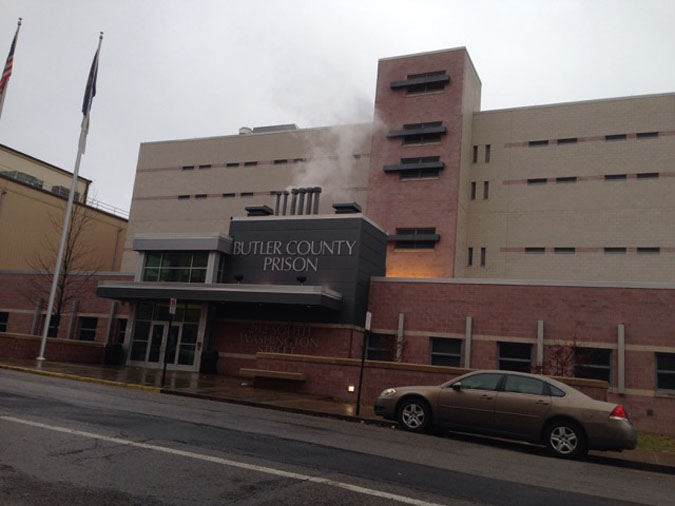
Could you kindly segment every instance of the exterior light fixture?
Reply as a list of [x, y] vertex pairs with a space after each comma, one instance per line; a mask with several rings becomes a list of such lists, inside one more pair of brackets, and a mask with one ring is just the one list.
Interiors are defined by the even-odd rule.
[[299, 276], [296, 278], [298, 282], [302, 285], [304, 285], [304, 284], [307, 279], [307, 277], [305, 276]]
[[348, 388], [348, 392], [353, 393], [355, 390], [355, 386], [353, 385], [349, 385]]

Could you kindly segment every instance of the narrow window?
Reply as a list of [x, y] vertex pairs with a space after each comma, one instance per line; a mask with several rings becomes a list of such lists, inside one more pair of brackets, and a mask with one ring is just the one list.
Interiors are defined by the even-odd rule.
[[675, 353], [656, 353], [656, 388], [659, 390], [664, 390], [675, 391]]
[[626, 134], [615, 134], [611, 135], [606, 135], [605, 138], [606, 141], [617, 141], [626, 140], [627, 136]]
[[637, 249], [637, 253], [640, 254], [660, 254], [660, 248], [658, 247], [638, 247]]
[[8, 323], [9, 313], [7, 312], [0, 312], [0, 332], [6, 332]]
[[574, 377], [602, 380], [610, 383], [611, 379], [611, 351], [607, 349], [589, 348], [574, 348]]
[[[304, 158], [294, 158], [293, 161], [295, 163], [299, 163], [304, 162], [307, 160]], [[353, 155], [356, 157], [357, 155]], [[360, 155], [358, 155], [359, 156], [360, 158]]]
[[478, 157], [478, 147], [479, 146], [475, 145], [473, 147], [472, 159], [472, 163], [477, 163]]
[[205, 199], [207, 198], [207, 194], [195, 194], [195, 199]]
[[114, 334], [114, 343], [123, 343], [125, 339], [126, 330], [128, 321], [126, 318], [116, 318], [116, 324]]
[[636, 176], [637, 179], [655, 179], [659, 178], [659, 172], [650, 172], [648, 173], [637, 173]]
[[244, 166], [255, 166], [259, 163], [256, 161], [246, 161], [245, 163], [244, 161]]
[[224, 193], [223, 192], [222, 197], [227, 198], [231, 198], [235, 197], [236, 194], [234, 193]]
[[486, 247], [481, 247], [481, 249], [480, 256], [481, 254], [480, 263], [481, 267], [485, 267], [486, 265]]
[[559, 145], [566, 144], [574, 144], [578, 142], [578, 138], [574, 137], [572, 138], [562, 138], [557, 140], [557, 144]]
[[461, 363], [461, 351], [462, 339], [437, 338], [430, 338], [430, 361], [432, 365], [455, 367], [460, 367]]
[[607, 181], [622, 181], [627, 179], [627, 175], [625, 174], [608, 174], [603, 177]]
[[489, 144], [488, 143], [485, 147], [485, 163], [489, 163], [490, 162], [491, 150], [491, 145]]
[[574, 254], [575, 252], [575, 248], [573, 247], [555, 247], [554, 249], [554, 253], [559, 254]]
[[548, 140], [537, 140], [533, 141], [529, 141], [528, 143], [529, 147], [538, 147], [547, 146], [549, 142]]
[[530, 185], [540, 185], [547, 184], [548, 179], [546, 178], [531, 178], [527, 180], [527, 184]]
[[238, 162], [228, 162], [227, 164], [226, 162], [226, 167], [230, 168], [235, 167], [237, 167], [241, 164]]
[[487, 181], [486, 180], [483, 184], [483, 199], [488, 199], [489, 195], [489, 182]]
[[392, 238], [395, 242], [395, 249], [415, 249], [430, 250], [434, 249], [436, 243], [439, 239], [435, 228], [396, 228], [396, 236]]
[[96, 336], [96, 332], [98, 323], [98, 318], [94, 317], [80, 317], [79, 322], [78, 339], [84, 341], [94, 341]]
[[605, 247], [603, 251], [607, 254], [625, 254], [628, 250], [624, 247]]
[[475, 200], [476, 196], [476, 182], [471, 182], [471, 200]]
[[556, 177], [556, 183], [573, 183], [577, 181], [577, 177], [571, 176], [569, 177]]
[[391, 335], [386, 335], [380, 334], [370, 333], [367, 336], [366, 351], [366, 359], [378, 361], [392, 361], [394, 354], [395, 336]]
[[545, 247], [526, 247], [525, 249], [525, 253], [530, 254], [544, 254], [545, 252]]
[[529, 373], [531, 369], [532, 353], [532, 345], [527, 343], [516, 343], [498, 342], [498, 366], [500, 370], [509, 370]]
[[354, 154], [352, 155], [355, 160], [359, 160], [360, 159], [362, 155], [360, 154]]
[[209, 169], [213, 166], [210, 164], [201, 164], [203, 165], [199, 165], [199, 169]]
[[254, 193], [252, 192], [241, 192], [240, 195], [242, 197], [253, 197]]
[[288, 162], [288, 160], [286, 159], [275, 159], [274, 162], [274, 164], [287, 164]]
[[194, 166], [182, 166], [182, 170], [185, 171], [190, 170], [194, 170]]
[[473, 264], [473, 247], [469, 247], [468, 250], [467, 260], [467, 264], [468, 266], [472, 266]]
[[178, 199], [181, 200], [190, 199], [190, 195], [185, 195], [185, 194], [183, 195], [178, 195]]
[[658, 137], [659, 133], [658, 131], [654, 131], [652, 132], [641, 132], [636, 134], [636, 138], [639, 139], [655, 138]]

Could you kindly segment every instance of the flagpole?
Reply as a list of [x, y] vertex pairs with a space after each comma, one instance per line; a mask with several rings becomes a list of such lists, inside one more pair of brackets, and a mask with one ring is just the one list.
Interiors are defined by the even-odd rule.
[[[18, 18], [17, 28], [12, 44], [10, 51], [10, 55], [13, 60], [13, 54], [15, 49], [16, 43], [22, 22], [22, 18]], [[1, 118], [5, 97], [7, 92], [9, 81], [9, 75], [2, 90], [2, 94], [0, 96], [0, 116]], [[6, 67], [3, 71], [3, 74], [6, 69]], [[12, 61], [12, 67], [13, 63]]]
[[100, 32], [99, 42], [94, 61], [85, 92], [85, 105], [83, 105], [84, 116], [82, 121], [80, 137], [78, 144], [78, 148], [72, 180], [64, 218], [62, 231], [58, 253], [51, 287], [50, 296], [43, 329], [39, 356], [35, 359], [39, 361], [44, 361], [47, 337], [53, 309], [58, 281], [60, 275], [65, 247], [70, 225], [72, 209], [78, 178], [79, 168], [82, 155], [84, 152], [85, 142], [89, 124], [89, 112], [93, 95], [89, 95], [93, 75], [93, 86], [95, 95], [95, 83], [98, 64], [98, 56], [100, 52], [101, 44], [103, 37], [103, 32]]

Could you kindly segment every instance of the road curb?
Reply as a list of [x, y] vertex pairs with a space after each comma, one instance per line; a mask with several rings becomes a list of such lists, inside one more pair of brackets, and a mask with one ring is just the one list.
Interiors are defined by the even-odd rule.
[[25, 367], [15, 366], [0, 364], [0, 369], [22, 372], [45, 376], [71, 380], [95, 384], [133, 389], [157, 393], [161, 392], [161, 388], [115, 381], [76, 375], [72, 374], [54, 372]]

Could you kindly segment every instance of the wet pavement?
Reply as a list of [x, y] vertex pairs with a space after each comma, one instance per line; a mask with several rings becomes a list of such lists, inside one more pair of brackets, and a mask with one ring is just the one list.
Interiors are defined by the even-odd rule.
[[[92, 364], [79, 364], [21, 359], [0, 358], [0, 368], [73, 380], [149, 391], [259, 407], [312, 415], [332, 417], [364, 423], [369, 423], [389, 426], [393, 424], [375, 416], [371, 406], [361, 406], [360, 416], [356, 416], [356, 407], [354, 403], [340, 402], [329, 397], [254, 387], [252, 379], [178, 371], [167, 371], [162, 388], [162, 370], [125, 366], [115, 366]], [[590, 452], [590, 459], [623, 466], [675, 474], [675, 455], [644, 449], [620, 452]]]

